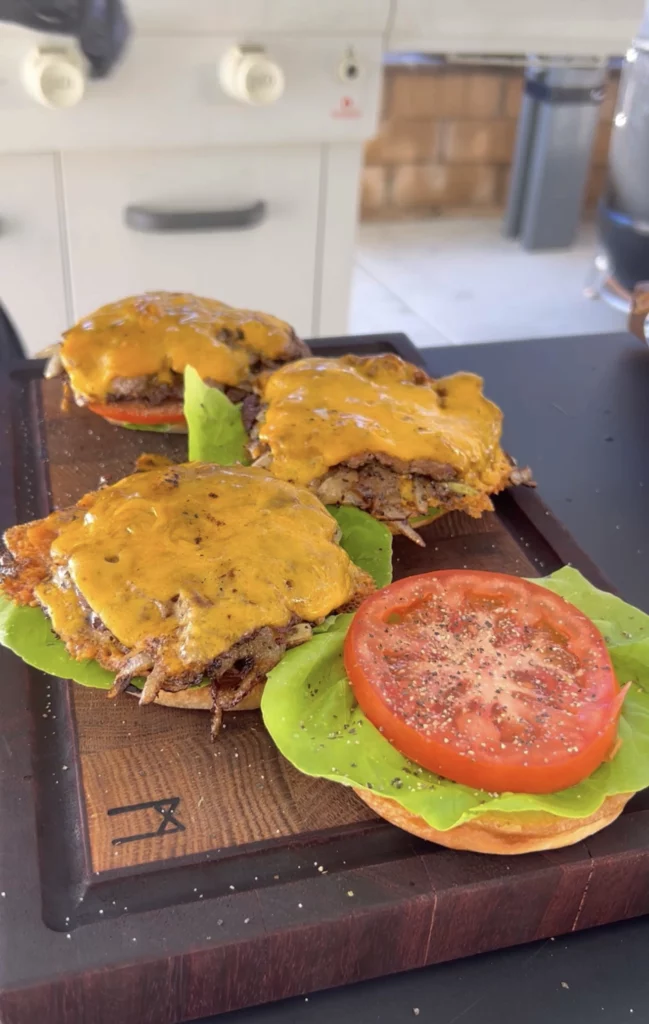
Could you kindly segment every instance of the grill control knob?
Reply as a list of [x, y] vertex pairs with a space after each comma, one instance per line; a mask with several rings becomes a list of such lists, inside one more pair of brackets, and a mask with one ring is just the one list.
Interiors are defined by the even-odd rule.
[[72, 49], [42, 46], [32, 50], [25, 59], [22, 70], [23, 83], [27, 92], [35, 101], [50, 108], [61, 109], [73, 107], [80, 102], [84, 95], [86, 84], [86, 75], [82, 56]]
[[234, 99], [254, 105], [268, 105], [277, 101], [283, 93], [285, 81], [281, 67], [268, 57], [263, 48], [254, 46], [235, 46], [226, 53], [220, 64], [220, 80], [223, 90]]

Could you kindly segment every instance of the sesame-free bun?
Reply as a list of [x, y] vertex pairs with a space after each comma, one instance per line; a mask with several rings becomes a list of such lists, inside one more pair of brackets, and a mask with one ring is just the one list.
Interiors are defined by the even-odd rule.
[[[168, 707], [192, 710], [212, 711], [211, 698], [211, 690], [209, 686], [189, 688], [175, 692], [171, 691], [159, 690], [154, 702]], [[253, 688], [232, 711], [242, 711], [258, 709], [260, 705], [264, 684], [260, 683]], [[131, 690], [130, 692], [135, 696], [139, 696], [139, 691]]]
[[398, 827], [424, 839], [450, 848], [490, 854], [512, 855], [553, 849], [574, 844], [614, 822], [634, 793], [607, 797], [601, 807], [590, 816], [578, 819], [560, 817], [542, 812], [520, 812], [509, 815], [490, 811], [480, 817], [445, 831], [437, 830], [393, 800], [363, 789], [355, 789], [357, 796], [379, 815]]

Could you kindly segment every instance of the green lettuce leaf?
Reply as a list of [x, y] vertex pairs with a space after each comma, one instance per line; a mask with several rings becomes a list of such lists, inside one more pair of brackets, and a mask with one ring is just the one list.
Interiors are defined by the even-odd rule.
[[[40, 608], [19, 606], [0, 593], [0, 643], [12, 650], [28, 664], [48, 674], [96, 688], [107, 689], [112, 685], [114, 674], [105, 670], [95, 661], [76, 661], [67, 652], [64, 644], [52, 631], [47, 617]], [[336, 508], [329, 510], [338, 522], [341, 530], [340, 544], [354, 562], [371, 574], [380, 587], [391, 580], [391, 535], [385, 526], [358, 509]], [[134, 685], [142, 687], [138, 680], [133, 680]]]
[[621, 747], [613, 759], [599, 767], [587, 780], [568, 789], [549, 795], [501, 794], [496, 796], [445, 780], [403, 757], [367, 720], [356, 703], [342, 664], [343, 641], [352, 616], [339, 616], [307, 644], [290, 651], [269, 675], [262, 699], [262, 714], [267, 728], [283, 755], [302, 772], [381, 794], [391, 798], [438, 830], [446, 830], [490, 811], [512, 812], [543, 811], [567, 818], [583, 817], [596, 812], [607, 796], [635, 792], [649, 786], [649, 616], [613, 596], [596, 589], [574, 569], [564, 568], [546, 579], [531, 581], [552, 590], [582, 610], [602, 630], [620, 683], [633, 682], [624, 703], [619, 728]]
[[250, 461], [246, 450], [247, 436], [242, 420], [240, 408], [231, 402], [219, 389], [206, 385], [192, 366], [186, 366], [184, 373], [184, 413], [188, 428], [188, 460], [228, 465], [239, 463], [246, 465]]
[[329, 512], [338, 523], [341, 531], [340, 544], [355, 564], [370, 574], [378, 588], [385, 586], [392, 581], [392, 536], [385, 524], [372, 518], [369, 514], [350, 506], [326, 506]]
[[63, 643], [51, 630], [49, 620], [40, 608], [17, 605], [0, 593], [0, 643], [21, 657], [24, 661], [45, 673], [96, 688], [109, 689], [115, 676], [104, 669], [95, 661], [76, 661], [67, 652]]

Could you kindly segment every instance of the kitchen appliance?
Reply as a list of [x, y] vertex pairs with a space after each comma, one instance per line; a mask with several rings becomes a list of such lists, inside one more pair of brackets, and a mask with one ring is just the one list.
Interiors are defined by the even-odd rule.
[[605, 253], [606, 272], [612, 280], [602, 294], [606, 297], [613, 291], [612, 281], [627, 298], [637, 284], [649, 278], [649, 113], [649, 3], [647, 3], [644, 20], [632, 46], [627, 50], [621, 79], [618, 105], [611, 138], [607, 189], [598, 209], [598, 226]]
[[376, 130], [381, 88], [381, 59], [387, 49], [438, 53], [605, 54], [622, 52], [639, 18], [642, 0], [619, 0], [614, 9], [607, 0], [552, 0], [534, 9], [515, 0], [331, 0], [17, 0], [0, 0], [0, 296], [32, 354], [52, 342], [66, 326], [101, 303], [147, 288], [181, 289], [217, 296], [231, 303], [265, 309], [292, 322], [302, 335], [335, 334], [346, 331], [363, 144]]
[[[74, 320], [103, 303], [145, 289], [188, 290], [277, 314], [305, 335], [345, 331], [363, 141], [376, 130], [381, 81], [381, 61], [390, 0], [337, 0], [331, 3], [242, 0], [124, 0], [132, 35], [104, 77], [97, 77], [77, 35], [47, 33], [21, 25], [0, 23], [0, 297], [32, 354], [53, 341]], [[73, 17], [70, 1], [49, 6]]]
[[649, 191], [646, 186], [649, 167], [649, 0], [647, 0], [641, 25], [625, 55], [611, 137], [606, 188], [598, 206], [597, 218], [600, 244], [600, 249], [595, 257], [585, 290], [587, 298], [602, 298], [610, 305], [629, 315], [629, 330], [646, 340], [647, 280], [649, 276]]

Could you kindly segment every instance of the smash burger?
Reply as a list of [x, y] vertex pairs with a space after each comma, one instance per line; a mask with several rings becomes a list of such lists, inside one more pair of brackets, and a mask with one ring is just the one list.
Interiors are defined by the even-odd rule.
[[482, 379], [468, 372], [434, 380], [421, 369], [392, 354], [364, 357], [348, 355], [332, 359], [312, 357], [289, 363], [266, 378], [260, 394], [260, 407], [251, 429], [249, 451], [254, 462], [280, 478], [308, 487], [327, 505], [348, 505], [360, 508], [418, 544], [424, 544], [416, 529], [443, 513], [458, 510], [477, 518], [493, 507], [490, 496], [511, 485], [532, 482], [529, 469], [519, 469], [501, 447], [502, 411], [482, 393]]
[[402, 579], [367, 596], [354, 616], [339, 616], [328, 631], [315, 638], [307, 661], [295, 650], [270, 675], [261, 706], [265, 723], [284, 755], [303, 771], [349, 785], [377, 813], [407, 831], [449, 847], [491, 853], [521, 853], [570, 845], [607, 825], [618, 816], [633, 793], [649, 784], [649, 616], [598, 590], [572, 569], [566, 568], [545, 579], [532, 582], [502, 574], [467, 570], [446, 570]]
[[190, 363], [206, 383], [223, 391], [234, 404], [242, 404], [243, 419], [252, 418], [257, 407], [256, 394], [264, 375], [289, 361], [311, 353], [287, 323], [268, 314], [236, 308], [218, 301], [185, 293], [159, 291], [132, 296], [99, 308], [66, 331], [60, 344], [53, 347], [45, 376], [64, 375], [77, 405], [85, 406], [112, 423], [143, 429], [185, 432], [186, 426], [183, 411], [183, 370]]
[[[5, 550], [0, 566], [0, 639], [31, 664], [49, 673], [108, 688], [113, 696], [134, 684], [141, 692], [140, 702], [211, 709], [213, 736], [219, 731], [223, 712], [257, 707], [267, 672], [279, 662], [288, 648], [309, 642], [314, 629], [330, 614], [356, 607], [375, 582], [345, 551], [345, 531], [313, 494], [252, 468], [193, 463], [149, 469], [86, 495], [74, 506], [51, 513], [47, 518], [12, 527], [4, 534]], [[371, 548], [377, 547], [376, 530], [386, 532], [368, 516], [356, 512], [354, 548], [367, 532]]]

